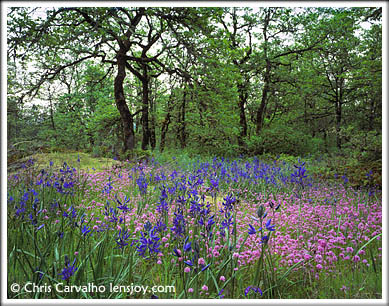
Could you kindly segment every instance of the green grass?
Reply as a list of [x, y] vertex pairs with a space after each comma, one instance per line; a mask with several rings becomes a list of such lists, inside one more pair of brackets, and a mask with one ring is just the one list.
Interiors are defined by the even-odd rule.
[[[120, 162], [110, 158], [100, 157], [93, 157], [90, 153], [74, 152], [54, 152], [50, 153], [39, 153], [28, 156], [17, 161], [17, 162], [10, 165], [9, 174], [12, 174], [21, 164], [26, 162], [31, 158], [34, 162], [34, 166], [39, 169], [44, 168], [48, 166], [50, 162], [53, 162], [53, 167], [56, 169], [61, 168], [64, 162], [65, 162], [72, 167], [80, 168], [81, 170], [90, 171], [92, 170], [92, 168], [98, 171], [110, 168], [111, 167], [116, 164], [120, 164]], [[77, 162], [78, 158], [80, 159], [80, 163]], [[16, 165], [13, 168], [12, 165]]]

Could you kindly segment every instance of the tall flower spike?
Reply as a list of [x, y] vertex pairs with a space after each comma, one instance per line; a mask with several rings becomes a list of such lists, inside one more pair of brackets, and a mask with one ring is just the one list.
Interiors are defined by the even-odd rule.
[[151, 255], [160, 253], [160, 249], [161, 243], [159, 242], [160, 238], [155, 235], [154, 228], [153, 230], [147, 233], [148, 237], [147, 239], [143, 232], [141, 232], [141, 238], [137, 241], [140, 243], [137, 247], [137, 251], [140, 256], [145, 257], [147, 249], [150, 256]]
[[75, 272], [76, 272], [78, 268], [76, 267], [75, 266], [76, 259], [74, 259], [73, 263], [71, 266], [69, 260], [67, 256], [65, 256], [65, 267], [59, 275], [62, 275], [62, 280], [69, 280], [71, 276], [73, 276]]
[[118, 248], [122, 249], [129, 244], [128, 243], [127, 241], [130, 239], [130, 233], [127, 231], [121, 230], [120, 228], [118, 235], [117, 233], [117, 238], [115, 239]]
[[191, 242], [186, 242], [188, 241], [188, 237], [186, 237], [183, 248], [184, 252], [190, 252], [192, 248], [191, 246]]

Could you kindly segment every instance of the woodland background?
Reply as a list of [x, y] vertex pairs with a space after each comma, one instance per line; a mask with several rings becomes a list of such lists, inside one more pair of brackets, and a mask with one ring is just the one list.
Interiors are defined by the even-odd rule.
[[35, 152], [68, 151], [85, 151], [93, 155], [122, 159], [154, 155], [164, 151], [191, 154], [227, 156], [282, 155], [321, 157], [349, 168], [381, 168], [382, 116], [382, 8], [376, 8], [182, 8], [153, 7], [147, 8], [102, 7], [32, 8], [17, 7], [8, 10], [8, 90], [7, 113], [9, 163]]

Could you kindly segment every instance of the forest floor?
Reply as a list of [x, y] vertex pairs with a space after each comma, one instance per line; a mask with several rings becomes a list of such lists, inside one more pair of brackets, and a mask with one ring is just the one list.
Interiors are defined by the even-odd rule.
[[61, 167], [65, 161], [71, 165], [76, 165], [78, 159], [84, 161], [80, 165], [80, 169], [88, 171], [93, 169], [97, 170], [101, 170], [109, 168], [116, 164], [120, 164], [120, 162], [111, 158], [101, 157], [94, 157], [90, 154], [82, 152], [76, 152], [63, 152], [41, 153], [37, 153], [17, 160], [8, 165], [8, 173], [13, 173], [21, 169], [25, 165], [33, 162], [36, 168], [43, 168], [51, 162], [57, 166], [55, 167]]

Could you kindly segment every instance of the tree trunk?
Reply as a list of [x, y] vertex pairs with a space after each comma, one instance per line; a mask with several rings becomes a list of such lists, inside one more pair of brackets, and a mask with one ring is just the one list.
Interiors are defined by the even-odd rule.
[[160, 148], [160, 150], [161, 154], [163, 152], [165, 147], [166, 135], [168, 131], [169, 125], [171, 121], [171, 113], [173, 106], [172, 107], [173, 94], [171, 93], [167, 102], [167, 112], [164, 121], [162, 122], [161, 131]]
[[270, 88], [270, 75], [271, 65], [270, 60], [266, 59], [266, 67], [264, 79], [264, 87], [262, 92], [261, 103], [257, 111], [256, 133], [258, 136], [263, 126], [263, 124], [265, 112], [268, 96], [268, 95]]
[[340, 101], [336, 101], [336, 122], [336, 141], [338, 149], [341, 149], [341, 137], [340, 133], [341, 125], [341, 119], [342, 115], [341, 108], [341, 103]]
[[338, 79], [336, 77], [336, 86], [337, 92], [335, 104], [336, 126], [336, 138], [337, 146], [340, 151], [341, 148], [341, 126], [342, 112], [343, 92], [344, 79], [340, 78], [338, 83]]
[[156, 126], [155, 111], [156, 108], [155, 103], [155, 98], [151, 98], [153, 99], [150, 99], [151, 120], [150, 133], [150, 145], [152, 150], [154, 150], [156, 146], [156, 129], [155, 124]]
[[181, 148], [184, 149], [186, 145], [186, 130], [185, 121], [186, 103], [186, 97], [187, 95], [186, 84], [184, 84], [184, 88], [182, 104], [181, 111], [181, 119], [180, 136]]
[[170, 112], [168, 112], [162, 124], [161, 131], [160, 149], [161, 154], [164, 151], [166, 139], [166, 136], [170, 122]]
[[325, 153], [328, 153], [328, 147], [327, 136], [327, 132], [325, 128], [323, 129], [323, 133], [324, 147]]
[[124, 142], [123, 151], [125, 152], [128, 150], [133, 150], [135, 146], [135, 137], [133, 128], [133, 119], [126, 102], [124, 94], [123, 84], [126, 74], [125, 68], [126, 62], [125, 55], [126, 51], [120, 50], [117, 57], [118, 70], [117, 75], [114, 82], [114, 92], [115, 102], [121, 117], [122, 122], [123, 126], [123, 138]]
[[149, 105], [149, 78], [147, 72], [147, 66], [143, 64], [143, 76], [141, 82], [142, 80], [142, 115], [141, 119], [142, 129], [142, 150], [147, 150], [150, 140], [149, 118], [149, 111], [148, 113]]
[[161, 131], [160, 149], [161, 154], [164, 151], [166, 139], [166, 136], [170, 122], [170, 111], [168, 111], [162, 124]]
[[240, 134], [238, 138], [238, 143], [239, 147], [243, 148], [244, 144], [244, 138], [247, 137], [247, 122], [245, 112], [245, 104], [246, 106], [248, 96], [247, 91], [245, 84], [241, 83], [239, 83], [237, 87], [238, 87], [239, 99], [238, 103], [240, 118], [239, 122], [240, 126]]
[[270, 79], [271, 63], [268, 54], [268, 43], [269, 39], [268, 34], [268, 28], [271, 18], [273, 11], [272, 13], [272, 9], [266, 10], [266, 13], [264, 21], [263, 30], [264, 44], [263, 51], [266, 62], [266, 65], [264, 77], [264, 87], [262, 92], [261, 103], [257, 111], [256, 130], [256, 135], [259, 135], [263, 125], [268, 93], [270, 89]]

